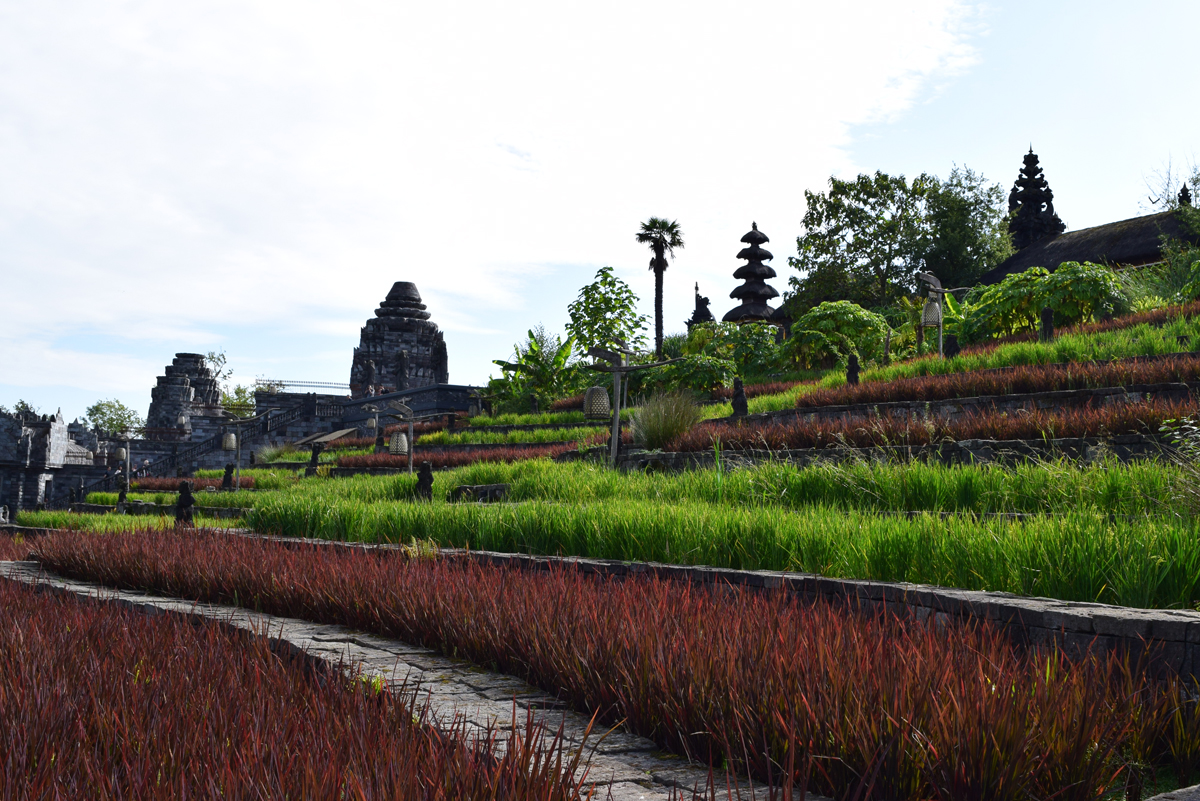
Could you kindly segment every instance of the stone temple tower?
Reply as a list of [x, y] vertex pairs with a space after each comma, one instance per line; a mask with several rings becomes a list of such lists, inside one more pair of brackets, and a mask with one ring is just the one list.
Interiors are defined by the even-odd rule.
[[749, 245], [737, 254], [737, 258], [747, 260], [734, 274], [733, 278], [743, 280], [743, 284], [735, 288], [730, 294], [731, 298], [742, 301], [740, 305], [727, 312], [722, 321], [739, 323], [771, 320], [775, 310], [766, 304], [769, 300], [778, 296], [778, 291], [766, 283], [766, 279], [775, 277], [776, 273], [772, 267], [763, 263], [773, 258], [772, 254], [760, 246], [769, 241], [768, 237], [757, 229], [757, 224], [752, 222], [752, 230], [742, 237], [741, 242]]
[[148, 428], [169, 429], [177, 428], [178, 417], [221, 416], [221, 397], [219, 384], [207, 365], [203, 355], [194, 353], [177, 353], [171, 364], [166, 367], [163, 375], [157, 378], [156, 385], [151, 391], [151, 400], [146, 423]]
[[448, 383], [448, 369], [445, 343], [436, 323], [432, 322], [415, 284], [410, 282], [396, 282], [370, 320], [361, 329], [360, 344], [354, 351], [350, 377], [352, 397], [361, 397], [368, 394], [368, 379], [376, 394]]

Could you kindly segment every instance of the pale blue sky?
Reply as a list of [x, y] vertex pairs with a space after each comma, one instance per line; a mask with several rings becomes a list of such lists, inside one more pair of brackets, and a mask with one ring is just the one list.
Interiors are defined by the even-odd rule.
[[1178, 167], [1196, 157], [1191, 41], [1200, 13], [1197, 3], [863, 3], [607, 3], [578, 8], [562, 3], [211, 2], [78, 4], [0, 3], [0, 404], [22, 399], [75, 416], [97, 398], [116, 397], [145, 412], [154, 380], [176, 351], [226, 350], [238, 381], [264, 376], [345, 382], [360, 327], [396, 279], [416, 281], [449, 343], [451, 381], [477, 384], [533, 323], [561, 330], [568, 304], [601, 264], [612, 264], [652, 308], [648, 254], [632, 240], [638, 222], [652, 215], [678, 217], [688, 243], [666, 275], [666, 330], [681, 329], [697, 280], [719, 314], [728, 309], [740, 237], [754, 220], [770, 237], [782, 291], [803, 208], [803, 191], [860, 171], [947, 174], [953, 163], [967, 164], [1008, 189], [1030, 142], [1039, 154], [1062, 218], [1075, 229], [1145, 212], [1146, 179], [1172, 159]]

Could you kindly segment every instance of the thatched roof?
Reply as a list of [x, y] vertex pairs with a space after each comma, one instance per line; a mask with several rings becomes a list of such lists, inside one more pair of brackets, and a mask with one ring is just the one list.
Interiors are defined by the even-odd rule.
[[1070, 261], [1098, 263], [1125, 266], [1137, 266], [1162, 260], [1162, 243], [1163, 237], [1197, 242], [1180, 223], [1174, 212], [1168, 211], [1047, 237], [1021, 250], [981, 277], [980, 282], [986, 285], [998, 283], [1010, 274], [1019, 273], [1037, 265], [1052, 271], [1061, 263]]

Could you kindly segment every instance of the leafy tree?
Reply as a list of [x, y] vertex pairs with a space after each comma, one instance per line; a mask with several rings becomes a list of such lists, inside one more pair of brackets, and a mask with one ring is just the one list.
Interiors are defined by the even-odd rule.
[[910, 182], [903, 176], [890, 176], [881, 172], [847, 181], [831, 178], [828, 193], [805, 192], [806, 210], [802, 223], [806, 232], [797, 239], [797, 255], [789, 258], [789, 265], [801, 274], [790, 278], [791, 289], [785, 302], [793, 319], [824, 301], [847, 300], [872, 309], [890, 306], [916, 289], [915, 273], [922, 269], [936, 274], [946, 286], [968, 285], [1011, 253], [1002, 189], [968, 168], [955, 166], [946, 182], [923, 173]]
[[663, 312], [662, 308], [663, 288], [663, 273], [668, 265], [667, 256], [674, 257], [675, 248], [683, 249], [684, 245], [682, 234], [677, 221], [669, 221], [664, 218], [652, 217], [642, 224], [635, 239], [640, 243], [649, 245], [654, 255], [650, 262], [650, 268], [655, 274], [655, 358], [660, 361], [663, 357]]
[[116, 399], [100, 400], [85, 410], [85, 421], [90, 428], [117, 435], [124, 434], [128, 435], [140, 433], [145, 428], [145, 422], [138, 412]]
[[645, 315], [639, 315], [636, 310], [639, 299], [626, 283], [613, 275], [613, 267], [605, 266], [597, 272], [594, 282], [582, 288], [577, 299], [568, 306], [570, 321], [566, 327], [568, 334], [573, 338], [578, 352], [583, 353], [595, 346], [610, 347], [615, 339], [621, 339], [635, 349], [645, 344], [644, 330], [648, 319]]
[[19, 399], [11, 411], [4, 406], [0, 404], [0, 413], [9, 414], [22, 417], [33, 417], [38, 416], [39, 412], [38, 408], [23, 399]]
[[253, 417], [256, 411], [255, 398], [255, 388], [237, 384], [228, 393], [223, 389], [221, 393], [221, 406], [234, 417]]
[[981, 275], [1011, 255], [1013, 248], [1008, 230], [1005, 194], [999, 185], [987, 183], [982, 175], [967, 168], [955, 166], [945, 182], [932, 179], [925, 201], [926, 246], [920, 257], [925, 271], [936, 275], [946, 288], [975, 285]]
[[1127, 310], [1128, 300], [1119, 280], [1110, 268], [1092, 263], [1064, 262], [1057, 267], [1053, 273], [1042, 279], [1040, 290], [1045, 304], [1054, 310], [1056, 322], [1061, 325], [1092, 321], [1102, 316], [1119, 314]]
[[223, 386], [223, 382], [232, 376], [233, 372], [232, 369], [227, 369], [227, 358], [225, 353], [222, 349], [221, 351], [211, 351], [206, 354], [205, 361], [217, 382]]
[[926, 248], [926, 227], [924, 217], [924, 196], [934, 182], [927, 174], [916, 177], [911, 184], [902, 175], [893, 177], [878, 171], [873, 175], [860, 175], [851, 182], [830, 177], [828, 194], [805, 191], [806, 211], [802, 221], [805, 233], [797, 239], [797, 255], [789, 258], [789, 265], [801, 274], [788, 280], [791, 287], [787, 303], [794, 319], [825, 300], [848, 300], [869, 307], [888, 305], [915, 288], [914, 274], [919, 268], [921, 255]]
[[703, 355], [730, 362], [733, 366], [735, 374], [745, 379], [766, 374], [777, 370], [779, 366], [779, 355], [775, 340], [775, 327], [764, 323], [738, 323], [715, 322], [694, 325], [683, 351], [685, 355]]

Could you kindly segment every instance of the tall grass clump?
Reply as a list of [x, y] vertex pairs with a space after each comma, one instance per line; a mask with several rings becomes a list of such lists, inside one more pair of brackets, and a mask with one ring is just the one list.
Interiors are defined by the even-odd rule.
[[691, 430], [701, 419], [700, 411], [691, 393], [686, 391], [653, 394], [636, 408], [631, 425], [634, 441], [644, 447], [656, 450], [661, 449], [668, 443]]
[[233, 602], [276, 614], [342, 625], [439, 649], [526, 679], [606, 724], [621, 722], [668, 750], [785, 785], [846, 799], [1097, 798], [1126, 788], [1125, 775], [1133, 765], [1162, 766], [1185, 782], [1197, 767], [1200, 721], [1191, 685], [1178, 679], [1153, 680], [1114, 654], [1089, 653], [1074, 662], [1055, 650], [1021, 650], [987, 624], [948, 623], [940, 626], [821, 603], [800, 603], [782, 593], [719, 592], [658, 579], [601, 580], [569, 567], [539, 573], [438, 559], [415, 559], [337, 549], [302, 549], [210, 533], [178, 538], [147, 533], [120, 537], [57, 535], [38, 541], [39, 558], [52, 571], [124, 588], [155, 591], [200, 601]]
[[[158, 515], [79, 514], [63, 511], [20, 511], [17, 516], [17, 524], [26, 527], [106, 533], [117, 533], [149, 528], [158, 529], [172, 529], [176, 526], [174, 516]], [[210, 518], [200, 508], [195, 513], [195, 521], [207, 526], [221, 528], [236, 527], [242, 524], [240, 520], [232, 518]]]
[[475, 736], [461, 717], [440, 730], [410, 688], [402, 693], [380, 692], [356, 676], [314, 671], [298, 657], [273, 653], [266, 639], [171, 615], [151, 617], [122, 607], [57, 596], [7, 581], [0, 584], [0, 724], [5, 734], [0, 750], [5, 766], [0, 788], [7, 798], [98, 798], [151, 799], [186, 798], [380, 798], [461, 799], [530, 798], [565, 801], [584, 797], [575, 759], [566, 754], [562, 740], [549, 738], [528, 718], [504, 735], [494, 728]]

